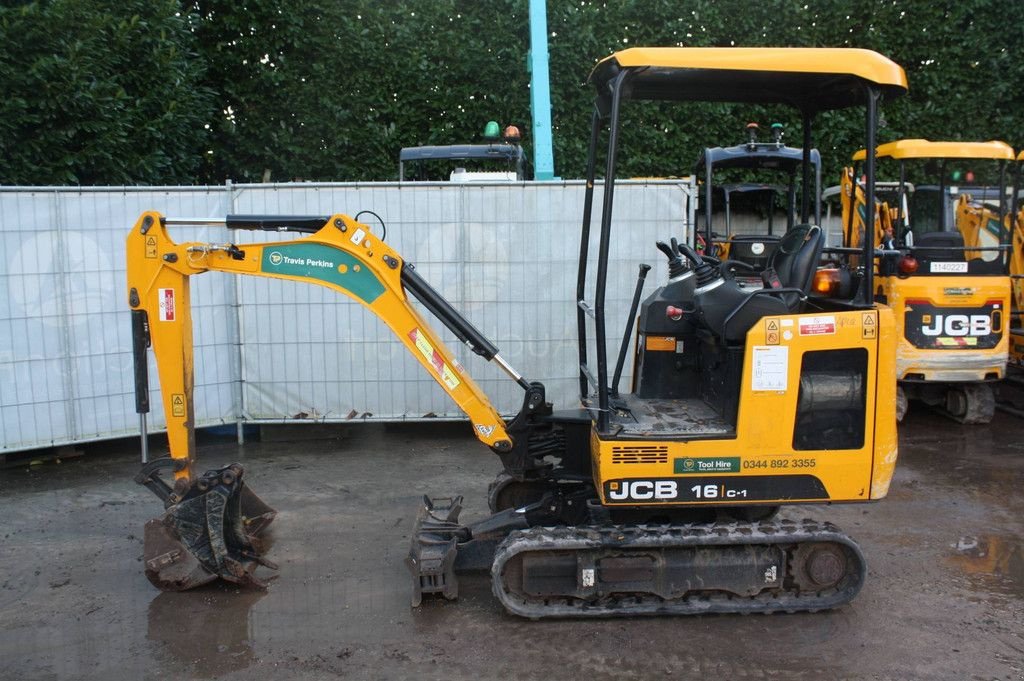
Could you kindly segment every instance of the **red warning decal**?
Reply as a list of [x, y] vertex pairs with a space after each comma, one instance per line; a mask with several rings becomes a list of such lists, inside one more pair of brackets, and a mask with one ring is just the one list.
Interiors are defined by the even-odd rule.
[[831, 315], [825, 316], [799, 317], [799, 335], [817, 335], [834, 334], [836, 327], [835, 317]]
[[166, 288], [158, 289], [159, 313], [159, 321], [175, 321], [175, 294], [174, 289]]

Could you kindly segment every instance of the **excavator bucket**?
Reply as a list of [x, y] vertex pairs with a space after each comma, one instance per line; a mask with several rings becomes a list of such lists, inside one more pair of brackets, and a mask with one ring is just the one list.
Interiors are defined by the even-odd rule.
[[189, 484], [178, 483], [173, 491], [156, 475], [156, 467], [144, 469], [138, 479], [164, 499], [167, 507], [163, 515], [146, 523], [144, 535], [144, 565], [146, 577], [158, 588], [167, 591], [184, 591], [206, 584], [220, 578], [239, 585], [265, 588], [265, 582], [255, 575], [256, 568], [261, 565], [275, 570], [277, 566], [261, 557], [262, 547], [258, 536], [269, 524], [277, 513], [246, 487], [242, 479], [243, 468], [237, 463], [226, 467], [209, 471]]

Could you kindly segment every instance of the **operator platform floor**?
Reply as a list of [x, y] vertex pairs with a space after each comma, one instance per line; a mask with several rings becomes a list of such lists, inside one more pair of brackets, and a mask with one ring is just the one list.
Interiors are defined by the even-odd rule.
[[90, 445], [82, 458], [0, 471], [0, 679], [324, 679], [651, 679], [1024, 679], [1024, 422], [1000, 413], [991, 427], [960, 426], [915, 407], [900, 430], [900, 459], [889, 497], [877, 504], [787, 509], [785, 515], [833, 520], [861, 543], [870, 569], [865, 587], [853, 603], [834, 611], [812, 614], [530, 622], [506, 614], [491, 595], [488, 576], [464, 578], [459, 602], [431, 602], [416, 611], [409, 608], [410, 581], [403, 562], [421, 495], [465, 494], [464, 521], [485, 514], [485, 488], [499, 467], [497, 459], [471, 437], [468, 424], [350, 427], [342, 440], [297, 443], [209, 444], [200, 447], [200, 461], [210, 465], [237, 459], [247, 464], [247, 480], [278, 511], [268, 556], [282, 568], [265, 593], [215, 585], [186, 593], [157, 593], [142, 574], [142, 523], [162, 510], [156, 498], [130, 480], [138, 465], [130, 442]]

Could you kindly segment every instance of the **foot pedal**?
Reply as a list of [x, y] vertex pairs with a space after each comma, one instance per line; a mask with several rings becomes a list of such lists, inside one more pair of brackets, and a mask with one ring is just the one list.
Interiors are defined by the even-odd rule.
[[458, 523], [458, 517], [461, 510], [462, 497], [432, 499], [425, 496], [418, 515], [406, 564], [411, 573], [413, 585], [411, 604], [417, 608], [422, 602], [423, 595], [438, 593], [448, 600], [455, 600], [458, 596], [458, 583], [454, 568], [459, 538], [464, 529]]

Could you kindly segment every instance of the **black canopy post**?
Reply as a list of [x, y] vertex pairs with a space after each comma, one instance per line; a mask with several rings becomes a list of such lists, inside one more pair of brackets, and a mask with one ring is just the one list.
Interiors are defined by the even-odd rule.
[[630, 72], [624, 70], [617, 75], [612, 84], [612, 95], [604, 188], [603, 204], [594, 308], [597, 363], [598, 401], [598, 432], [607, 432], [609, 425], [609, 411], [610, 405], [608, 385], [607, 346], [605, 323], [605, 297], [607, 281], [614, 189], [614, 182], [616, 170], [620, 107], [623, 87]]
[[[802, 111], [803, 160], [802, 165], [801, 218], [801, 223], [808, 223], [810, 214], [810, 199], [811, 157], [812, 139], [811, 126], [813, 115], [806, 111]], [[815, 210], [816, 225], [820, 223], [820, 206], [817, 199]]]
[[[866, 182], [866, 217], [865, 236], [863, 246], [864, 268], [864, 280], [863, 303], [869, 306], [874, 304], [874, 286], [873, 282], [874, 268], [875, 196], [876, 148], [876, 126], [880, 93], [877, 87], [866, 86], [866, 141], [865, 168]], [[855, 202], [856, 175], [854, 181], [854, 196], [850, 198]]]
[[592, 124], [586, 172], [586, 181], [580, 249], [576, 295], [577, 305], [577, 324], [580, 370], [579, 382], [581, 399], [586, 399], [589, 392], [589, 381], [583, 369], [586, 365], [588, 356], [586, 341], [586, 314], [581, 304], [585, 299], [585, 292], [590, 233], [596, 169], [596, 154], [603, 121], [600, 111], [595, 107], [592, 117]]

